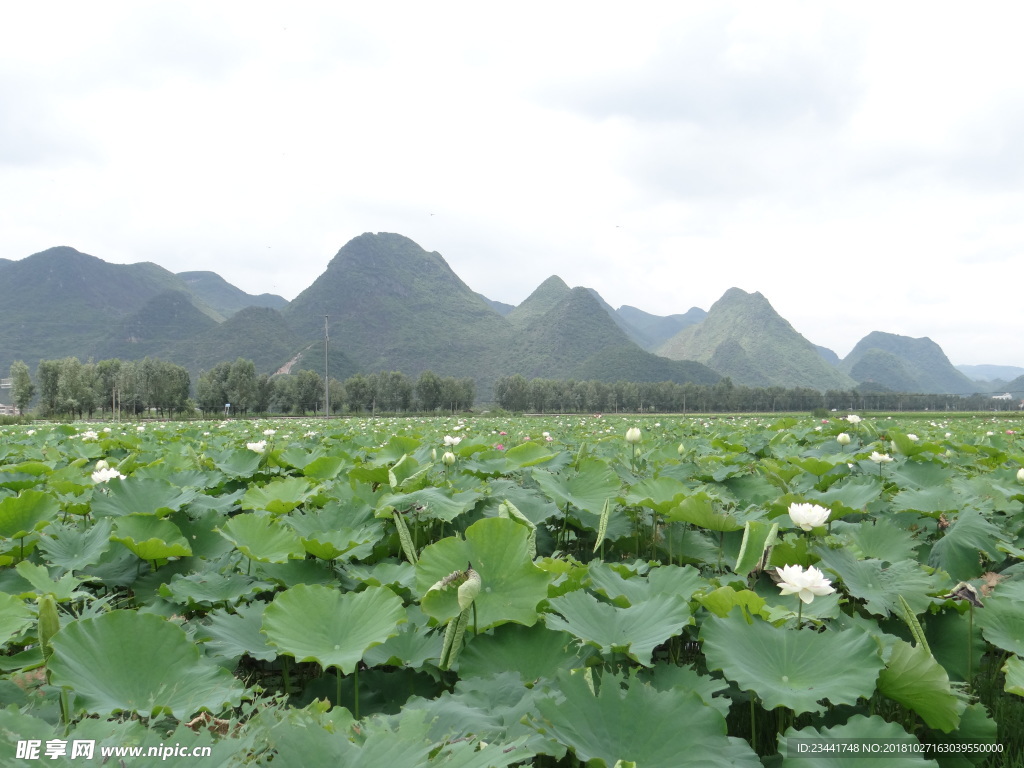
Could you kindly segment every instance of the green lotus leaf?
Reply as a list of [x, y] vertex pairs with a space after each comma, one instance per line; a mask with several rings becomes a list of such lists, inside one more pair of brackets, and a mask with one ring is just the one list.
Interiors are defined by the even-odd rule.
[[767, 618], [768, 611], [765, 607], [765, 599], [750, 590], [737, 590], [730, 586], [724, 586], [698, 598], [698, 602], [707, 609], [719, 617], [725, 617], [731, 612], [733, 608], [739, 605], [744, 616], [755, 614], [759, 615], [763, 618]]
[[269, 589], [271, 585], [237, 572], [228, 574], [206, 571], [201, 573], [193, 573], [186, 576], [179, 574], [172, 576], [170, 581], [161, 585], [159, 591], [161, 596], [175, 603], [191, 608], [209, 608], [218, 604], [234, 605], [250, 595]]
[[337, 477], [345, 463], [345, 458], [340, 456], [321, 456], [311, 461], [302, 468], [303, 475], [314, 480], [325, 482], [331, 480]]
[[616, 608], [581, 590], [578, 590], [549, 600], [550, 609], [557, 614], [545, 614], [545, 621], [549, 629], [567, 631], [605, 653], [622, 652], [644, 666], [651, 666], [654, 648], [672, 637], [680, 634], [690, 621], [690, 613], [687, 601], [675, 595], [665, 594], [654, 595], [645, 601], [625, 608]]
[[837, 464], [817, 457], [790, 457], [789, 461], [798, 466], [805, 471], [819, 478], [831, 471]]
[[302, 478], [294, 477], [289, 477], [275, 480], [261, 486], [251, 486], [242, 497], [241, 508], [249, 510], [265, 510], [275, 515], [286, 514], [300, 505], [314, 492], [314, 487], [310, 482]]
[[1019, 696], [1024, 696], [1024, 663], [1019, 656], [1009, 656], [1001, 671], [1004, 673], [1005, 679], [1004, 690], [1009, 693], [1013, 693]]
[[882, 518], [870, 524], [852, 524], [837, 520], [832, 526], [832, 533], [847, 540], [853, 545], [854, 553], [858, 559], [875, 559], [892, 563], [916, 559], [916, 550], [921, 544], [921, 539], [915, 539], [911, 532], [893, 525], [889, 520]]
[[284, 563], [291, 559], [302, 559], [305, 555], [305, 551], [298, 536], [290, 528], [271, 516], [257, 513], [244, 513], [233, 517], [218, 531], [247, 557], [258, 562], [273, 563]]
[[307, 552], [322, 559], [331, 560], [347, 555], [347, 559], [364, 557], [372, 551], [372, 545], [384, 535], [384, 523], [373, 516], [372, 511], [366, 508], [355, 511], [346, 509], [335, 502], [324, 508], [298, 515], [294, 514], [282, 519], [301, 537], [301, 541]]
[[666, 513], [680, 502], [682, 497], [690, 493], [690, 489], [679, 480], [670, 477], [647, 478], [631, 486], [624, 499], [625, 503], [632, 506], [643, 506], [662, 514]]
[[780, 628], [756, 618], [749, 624], [737, 611], [724, 618], [710, 616], [705, 620], [700, 633], [709, 670], [720, 670], [743, 690], [754, 690], [767, 710], [783, 705], [798, 714], [821, 710], [820, 700], [828, 699], [832, 704], [853, 704], [861, 697], [868, 697], [874, 692], [876, 679], [883, 664], [876, 642], [867, 634], [854, 630], [821, 633]]
[[315, 661], [325, 667], [336, 667], [346, 674], [353, 671], [367, 649], [382, 643], [398, 632], [398, 625], [406, 620], [406, 613], [401, 599], [386, 587], [372, 587], [360, 592], [342, 592], [326, 586], [301, 584], [278, 594], [264, 612], [263, 628], [269, 642], [300, 662]]
[[644, 680], [648, 680], [653, 687], [661, 691], [692, 691], [698, 695], [705, 704], [717, 710], [724, 717], [728, 717], [732, 700], [725, 695], [729, 688], [729, 683], [722, 679], [699, 674], [693, 668], [671, 664], [658, 664], [649, 670], [641, 670], [639, 677]]
[[586, 653], [582, 653], [574, 636], [567, 632], [551, 630], [539, 623], [529, 627], [517, 624], [507, 624], [497, 627], [493, 631], [474, 638], [461, 653], [458, 660], [458, 670], [461, 677], [482, 677], [503, 672], [516, 672], [524, 682], [533, 682], [540, 678], [553, 679], [558, 671], [582, 666]]
[[904, 641], [899, 641], [894, 646], [885, 669], [879, 674], [877, 686], [880, 693], [918, 713], [929, 727], [949, 733], [957, 728], [964, 705], [951, 691], [948, 675], [924, 646], [919, 645], [915, 647]]
[[156, 615], [114, 610], [94, 618], [80, 619], [67, 624], [52, 638], [53, 652], [48, 664], [53, 684], [73, 691], [77, 708], [99, 715], [109, 715], [120, 711], [150, 716], [166, 712], [179, 719], [187, 719], [200, 710], [218, 711], [227, 706], [237, 706], [245, 689], [228, 671], [203, 660], [197, 646], [189, 640], [181, 628]]
[[584, 512], [596, 516], [600, 515], [607, 499], [618, 494], [621, 482], [607, 463], [597, 458], [589, 458], [580, 462], [576, 473], [568, 476], [554, 473], [544, 470], [533, 470], [532, 476], [542, 491], [563, 510], [568, 503]]
[[733, 513], [717, 511], [715, 500], [702, 491], [686, 498], [679, 504], [673, 507], [666, 515], [666, 519], [671, 521], [686, 522], [712, 531], [721, 532], [740, 530], [744, 527], [745, 521], [738, 519]]
[[603, 595], [620, 607], [641, 603], [656, 594], [674, 594], [687, 601], [694, 593], [708, 584], [697, 569], [691, 566], [664, 565], [650, 571], [646, 577], [634, 576], [626, 578], [613, 566], [599, 562], [592, 562], [588, 570], [593, 590]]
[[50, 494], [43, 491], [25, 490], [15, 496], [0, 499], [0, 538], [11, 539], [21, 539], [36, 531], [43, 529], [49, 522], [55, 518], [60, 509], [58, 502]]
[[1019, 602], [1007, 597], [991, 597], [984, 600], [984, 608], [976, 609], [975, 620], [985, 638], [989, 643], [1019, 656], [1024, 655], [1024, 613]]
[[46, 555], [48, 562], [66, 571], [78, 570], [90, 565], [98, 563], [110, 545], [110, 534], [112, 530], [112, 523], [110, 519], [100, 519], [88, 527], [80, 527], [75, 525], [56, 523], [51, 524], [39, 542], [39, 549]]
[[390, 518], [393, 511], [405, 512], [411, 510], [422, 519], [432, 519], [450, 522], [475, 505], [480, 498], [480, 494], [476, 492], [462, 492], [449, 495], [442, 489], [433, 487], [402, 494], [386, 494], [379, 499], [375, 516]]
[[88, 593], [78, 590], [78, 586], [93, 579], [87, 578], [79, 578], [70, 573], [64, 573], [59, 579], [55, 579], [51, 576], [47, 567], [26, 561], [21, 561], [14, 567], [17, 572], [31, 587], [34, 592], [40, 595], [52, 595], [57, 602], [66, 602], [70, 600], [88, 597]]
[[906, 600], [915, 614], [923, 613], [932, 602], [930, 595], [940, 591], [948, 582], [942, 574], [930, 574], [917, 560], [905, 560], [889, 565], [879, 560], [858, 560], [853, 552], [848, 549], [827, 549], [819, 548], [815, 551], [821, 556], [820, 566], [837, 574], [850, 594], [866, 601], [867, 609], [877, 615], [885, 617], [898, 611], [900, 595]]
[[761, 564], [765, 551], [775, 542], [778, 531], [778, 523], [771, 523], [747, 520], [744, 524], [744, 532], [734, 571], [736, 573], [744, 576]]
[[538, 621], [537, 605], [547, 597], [548, 574], [534, 564], [529, 555], [528, 544], [529, 532], [526, 527], [509, 518], [486, 518], [471, 525], [465, 532], [465, 539], [448, 537], [424, 548], [416, 565], [416, 586], [424, 612], [443, 623], [460, 613], [456, 589], [430, 589], [434, 585], [455, 571], [463, 571], [469, 563], [480, 574], [482, 589], [475, 601], [477, 628], [481, 631], [508, 621], [531, 625]]
[[420, 668], [429, 660], [438, 660], [441, 648], [435, 635], [430, 634], [429, 619], [417, 605], [411, 605], [406, 608], [407, 621], [399, 625], [397, 634], [390, 637], [381, 644], [368, 648], [362, 657], [368, 666], [389, 666], [415, 668]]
[[953, 580], [964, 581], [976, 578], [982, 574], [986, 568], [978, 554], [984, 553], [988, 558], [998, 562], [1003, 558], [998, 547], [1003, 541], [1002, 533], [994, 524], [985, 519], [978, 510], [969, 508], [957, 514], [950, 526], [932, 548], [929, 563], [947, 572]]
[[956, 511], [960, 506], [961, 502], [948, 486], [939, 485], [925, 488], [902, 490], [893, 497], [892, 501], [893, 509], [897, 511], [911, 511], [935, 515], [939, 513]]
[[[462, 679], [456, 683], [452, 692], [445, 692], [433, 700], [417, 699], [406, 705], [405, 711], [426, 712], [431, 725], [431, 739], [453, 741], [474, 737], [488, 743], [506, 744], [524, 738], [527, 746], [551, 755], [564, 755], [565, 747], [552, 739], [544, 737], [523, 721], [536, 710], [536, 700], [542, 695], [539, 688], [525, 688], [519, 676], [511, 672], [498, 672], [483, 678]], [[443, 765], [451, 764], [446, 760]]]
[[542, 720], [534, 725], [570, 747], [581, 762], [595, 761], [594, 765], [614, 766], [618, 761], [631, 761], [645, 768], [667, 768], [744, 766], [754, 768], [761, 765], [756, 755], [745, 742], [728, 736], [724, 717], [716, 710], [705, 705], [695, 691], [660, 691], [635, 679], [623, 681], [612, 675], [605, 675], [595, 696], [583, 674], [562, 674], [558, 677], [561, 696], [551, 695], [537, 699], [536, 706]]
[[239, 605], [233, 614], [224, 609], [217, 609], [208, 614], [205, 622], [197, 628], [195, 638], [203, 642], [210, 655], [226, 658], [236, 658], [247, 655], [254, 659], [262, 661], [270, 661], [277, 657], [277, 652], [268, 645], [266, 636], [262, 633], [263, 617], [267, 604], [261, 601]]
[[852, 512], [863, 512], [869, 504], [879, 498], [883, 489], [882, 481], [875, 475], [858, 475], [839, 480], [823, 492], [809, 490], [804, 493], [809, 501], [817, 502], [833, 510], [833, 519]]
[[0, 647], [6, 644], [10, 639], [19, 635], [35, 622], [35, 614], [20, 598], [5, 592], [0, 592]]
[[219, 470], [229, 477], [236, 478], [251, 478], [256, 472], [262, 460], [262, 455], [248, 449], [243, 448], [210, 453], [210, 459]]
[[826, 746], [840, 747], [845, 744], [859, 743], [854, 740], [866, 739], [892, 745], [903, 743], [916, 746], [921, 743], [897, 724], [888, 722], [876, 715], [869, 717], [854, 715], [846, 724], [820, 729], [809, 727], [798, 730], [790, 728], [779, 739], [779, 753], [782, 758], [781, 767], [786, 768], [937, 768], [937, 762], [925, 758], [922, 753], [903, 754], [890, 752], [871, 756], [860, 753], [841, 753], [834, 751], [814, 753], [798, 751], [800, 741], [824, 740]]
[[123, 479], [114, 479], [103, 484], [102, 492], [93, 493], [92, 513], [98, 517], [116, 517], [134, 514], [148, 514], [162, 517], [178, 510], [197, 496], [199, 490], [192, 488], [178, 488], [163, 480], [130, 477]]
[[549, 462], [557, 456], [547, 448], [537, 443], [530, 441], [512, 447], [502, 453], [505, 464], [504, 474], [508, 474], [522, 468], [536, 466], [540, 464]]
[[190, 546], [177, 527], [171, 522], [146, 513], [137, 515], [126, 515], [117, 519], [110, 539], [123, 544], [138, 557], [148, 561], [161, 560], [173, 557], [184, 557], [192, 554]]

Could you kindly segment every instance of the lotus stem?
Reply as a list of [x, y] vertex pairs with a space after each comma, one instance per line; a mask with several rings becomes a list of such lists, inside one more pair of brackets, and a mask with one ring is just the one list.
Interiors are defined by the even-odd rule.
[[974, 604], [968, 601], [969, 607], [969, 629], [967, 639], [967, 681], [968, 686], [972, 686], [973, 668], [973, 655], [972, 651], [973, 635]]
[[289, 695], [290, 686], [289, 671], [289, 657], [286, 655], [282, 657], [282, 684], [285, 695]]
[[354, 669], [353, 676], [354, 691], [353, 695], [354, 699], [354, 710], [353, 714], [356, 721], [360, 718], [359, 695], [359, 687], [358, 662], [357, 662]]
[[750, 707], [751, 729], [751, 747], [756, 753], [757, 751], [756, 716], [756, 696], [751, 690]]
[[798, 615], [797, 628], [798, 630], [802, 628], [802, 615], [803, 601], [798, 598]]

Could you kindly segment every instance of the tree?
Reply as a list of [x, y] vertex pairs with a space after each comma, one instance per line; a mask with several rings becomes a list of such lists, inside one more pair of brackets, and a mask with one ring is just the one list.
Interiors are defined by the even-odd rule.
[[420, 374], [415, 387], [416, 395], [419, 401], [420, 409], [426, 411], [433, 411], [439, 408], [442, 404], [442, 385], [441, 378], [431, 371], [427, 370]]
[[10, 376], [12, 380], [12, 396], [14, 404], [20, 413], [25, 413], [36, 391], [36, 387], [32, 381], [28, 366], [22, 360], [17, 360], [12, 363], [10, 370]]
[[316, 371], [305, 369], [298, 372], [295, 376], [295, 380], [292, 405], [296, 413], [302, 414], [308, 411], [317, 411], [322, 400], [324, 388], [322, 378]]
[[226, 392], [227, 398], [225, 402], [230, 402], [235, 413], [244, 414], [255, 405], [256, 391], [256, 373], [254, 361], [238, 357], [231, 365], [230, 370], [226, 383]]

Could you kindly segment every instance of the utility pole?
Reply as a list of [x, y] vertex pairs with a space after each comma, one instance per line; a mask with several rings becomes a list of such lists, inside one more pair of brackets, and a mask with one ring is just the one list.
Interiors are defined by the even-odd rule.
[[328, 348], [329, 339], [328, 330], [328, 321], [329, 315], [324, 314], [324, 336], [325, 350], [324, 354], [325, 360], [325, 375], [324, 380], [325, 394], [325, 419], [329, 418], [330, 407], [329, 392], [329, 379]]

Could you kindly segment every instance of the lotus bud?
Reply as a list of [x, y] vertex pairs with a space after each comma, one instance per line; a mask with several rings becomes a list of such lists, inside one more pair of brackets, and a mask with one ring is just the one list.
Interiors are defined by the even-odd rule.
[[685, 453], [685, 446], [681, 442], [677, 448], [677, 454], [682, 455]]
[[456, 460], [455, 454], [449, 451], [444, 453], [442, 457], [442, 461], [446, 466], [450, 466], [454, 464]]
[[473, 602], [481, 590], [482, 583], [480, 575], [470, 566], [465, 572], [465, 576], [466, 580], [458, 587], [458, 601], [460, 610], [466, 610]]
[[641, 440], [641, 430], [637, 427], [631, 427], [626, 431], [625, 438], [626, 442], [632, 444], [638, 444]]
[[836, 440], [839, 444], [845, 446], [850, 444], [851, 440], [850, 435], [844, 432], [837, 435]]
[[1017, 481], [1021, 483], [1024, 483], [1024, 468], [1020, 468], [1017, 472], [1016, 477], [1017, 477]]
[[55, 601], [51, 593], [40, 597], [38, 604], [38, 637], [42, 651], [44, 662], [48, 659], [52, 652], [51, 638], [60, 628], [60, 622]]

